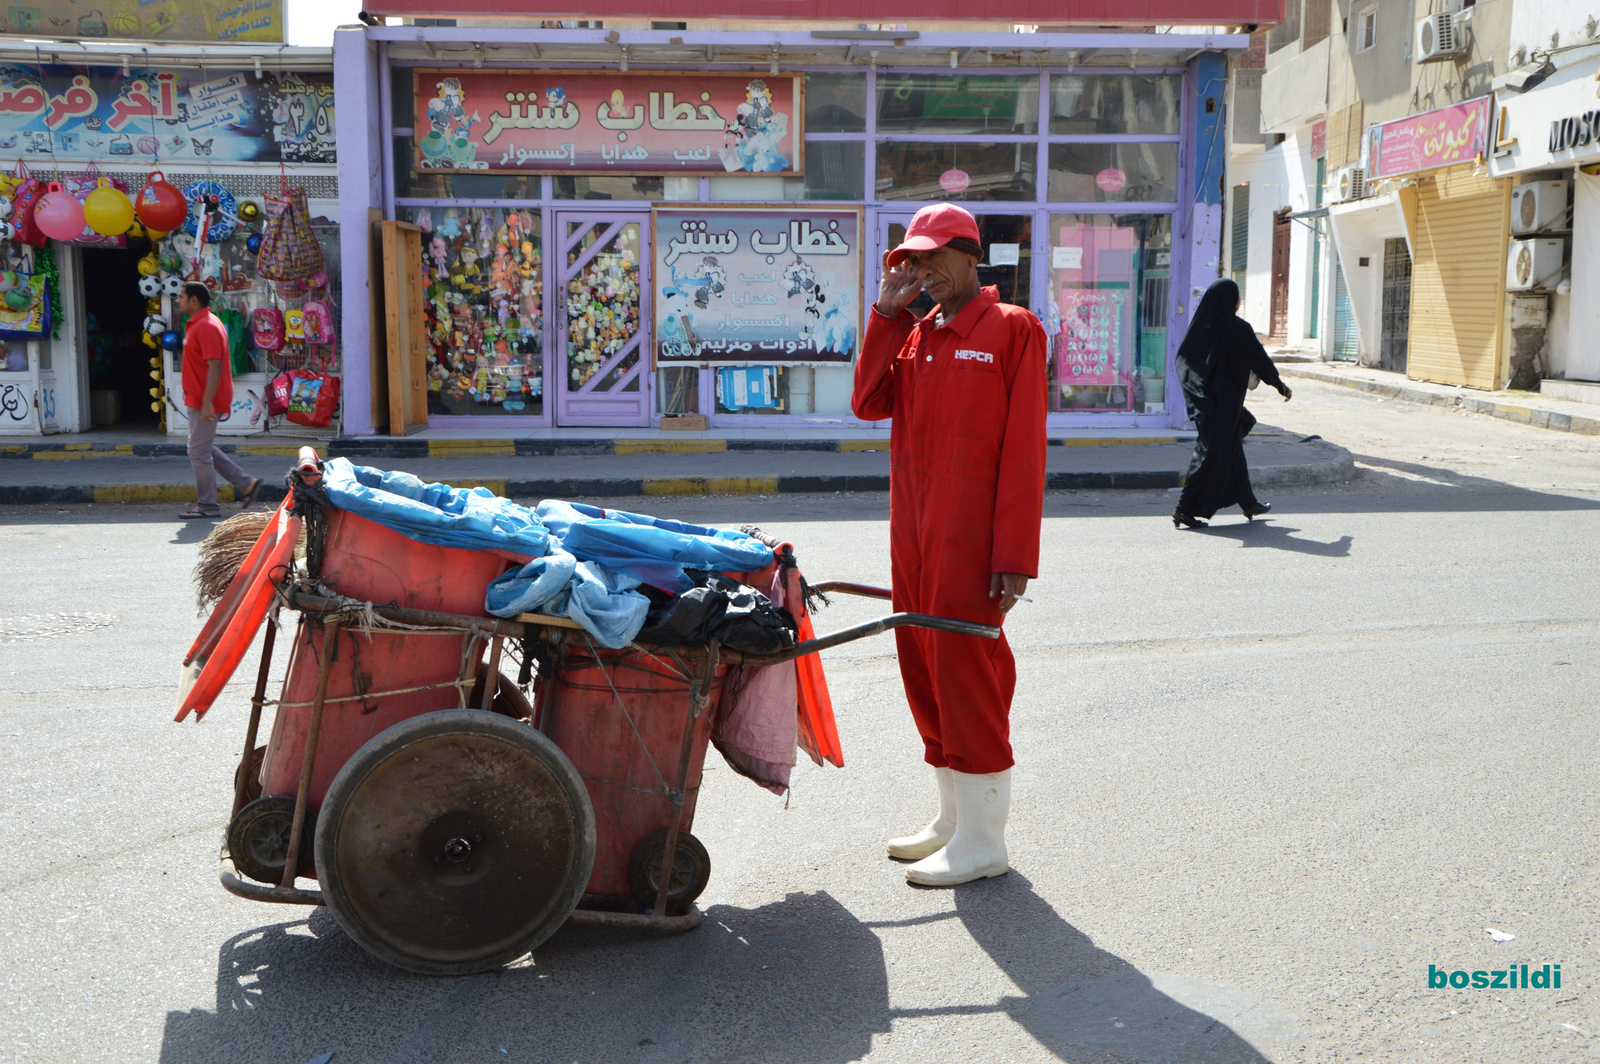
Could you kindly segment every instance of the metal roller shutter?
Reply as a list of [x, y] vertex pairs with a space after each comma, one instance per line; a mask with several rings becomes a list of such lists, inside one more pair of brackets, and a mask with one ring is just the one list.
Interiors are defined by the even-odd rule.
[[1472, 174], [1470, 165], [1446, 170], [1419, 184], [1413, 250], [1407, 373], [1413, 379], [1486, 389], [1496, 388], [1503, 375], [1500, 371], [1505, 262], [1509, 227], [1510, 183]]

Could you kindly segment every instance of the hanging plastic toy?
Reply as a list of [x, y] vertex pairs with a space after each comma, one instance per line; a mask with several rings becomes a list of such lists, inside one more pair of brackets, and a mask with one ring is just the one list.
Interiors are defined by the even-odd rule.
[[176, 330], [166, 330], [160, 337], [160, 342], [162, 349], [170, 352], [177, 350], [182, 340]]
[[188, 203], [181, 191], [167, 181], [161, 172], [155, 171], [149, 175], [146, 186], [140, 191], [135, 199], [135, 213], [141, 223], [151, 230], [167, 233], [182, 225], [188, 213]]

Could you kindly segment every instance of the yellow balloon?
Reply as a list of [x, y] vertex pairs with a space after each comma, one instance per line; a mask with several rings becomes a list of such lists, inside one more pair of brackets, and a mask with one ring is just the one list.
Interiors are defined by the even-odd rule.
[[85, 221], [91, 230], [102, 235], [113, 236], [125, 234], [135, 220], [134, 206], [127, 195], [111, 186], [107, 179], [102, 178], [99, 186], [87, 196], [83, 208]]
[[137, 264], [137, 271], [142, 276], [153, 276], [159, 273], [160, 269], [159, 260], [155, 257], [151, 255], [147, 255], [139, 260]]
[[158, 243], [170, 235], [170, 231], [161, 231], [147, 228], [146, 231], [149, 238], [153, 243]]

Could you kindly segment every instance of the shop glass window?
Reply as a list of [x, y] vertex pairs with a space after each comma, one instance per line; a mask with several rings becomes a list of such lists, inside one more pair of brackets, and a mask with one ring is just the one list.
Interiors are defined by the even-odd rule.
[[1036, 197], [1035, 169], [1037, 154], [1036, 144], [885, 141], [877, 145], [876, 190], [881, 200], [952, 201], [1033, 201]]
[[850, 398], [853, 385], [853, 369], [849, 366], [826, 366], [747, 365], [716, 367], [712, 374], [715, 413], [762, 416], [790, 415], [847, 416], [850, 412]]
[[535, 209], [414, 207], [405, 212], [422, 229], [427, 328], [430, 347], [428, 408], [431, 414], [540, 416], [544, 413], [542, 238], [540, 213]]
[[1049, 405], [1050, 411], [1117, 410], [1139, 413], [1165, 413], [1171, 259], [1171, 217], [1167, 215], [1088, 215], [1054, 214], [1050, 218], [1046, 331], [1050, 338]]
[[391, 128], [406, 129], [413, 127], [415, 116], [415, 89], [414, 78], [410, 70], [397, 68], [393, 70], [391, 81]]
[[1050, 134], [1107, 135], [1150, 134], [1179, 134], [1182, 78], [1176, 76], [1055, 74], [1051, 76], [1049, 94], [1050, 109], [1049, 130]]
[[813, 133], [841, 133], [864, 132], [866, 127], [866, 79], [864, 75], [844, 73], [812, 73], [806, 75], [805, 86], [806, 130]]
[[877, 128], [880, 133], [985, 134], [1030, 134], [1038, 132], [1038, 75], [993, 74], [989, 75], [902, 73], [879, 73], [877, 81]]
[[[977, 214], [977, 219], [984, 258], [978, 267], [980, 285], [997, 287], [1002, 302], [1031, 308], [1032, 246], [1034, 215]], [[906, 223], [901, 221], [890, 221], [886, 228], [885, 248], [897, 247], [905, 239]], [[925, 293], [920, 293], [909, 307], [917, 315], [924, 315], [933, 309], [933, 300]]]
[[1076, 144], [1052, 144], [1049, 149], [1048, 199], [1053, 202], [1176, 202], [1178, 198], [1178, 145], [1174, 143]]
[[569, 200], [664, 200], [664, 179], [660, 177], [619, 175], [615, 176], [572, 176], [556, 175], [553, 180], [553, 198]]
[[808, 141], [805, 147], [805, 173], [803, 177], [784, 179], [783, 198], [792, 201], [804, 200], [823, 201], [860, 201], [864, 199], [864, 141]]

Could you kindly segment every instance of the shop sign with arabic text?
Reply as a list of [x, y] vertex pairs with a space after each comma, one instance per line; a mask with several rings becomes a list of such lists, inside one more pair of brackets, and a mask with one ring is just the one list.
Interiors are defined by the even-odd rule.
[[657, 207], [653, 213], [654, 348], [656, 364], [810, 364], [849, 363], [855, 358], [861, 333], [862, 227], [860, 210], [791, 207], [743, 208]]
[[1487, 150], [1492, 98], [1483, 98], [1374, 126], [1369, 129], [1369, 181], [1472, 161]]
[[121, 67], [0, 65], [0, 156], [19, 155], [35, 166], [94, 161], [109, 166], [190, 165], [246, 161], [335, 163], [334, 93], [331, 73], [268, 72], [260, 79], [249, 71], [133, 68], [125, 77]]
[[416, 71], [415, 163], [420, 171], [500, 173], [744, 173], [797, 174], [802, 172], [803, 76], [657, 72], [624, 73], [583, 71], [429, 70]]
[[284, 42], [284, 0], [115, 0], [34, 0], [24, 0], [1, 8], [0, 33], [34, 37], [95, 39], [108, 38], [169, 42]]

